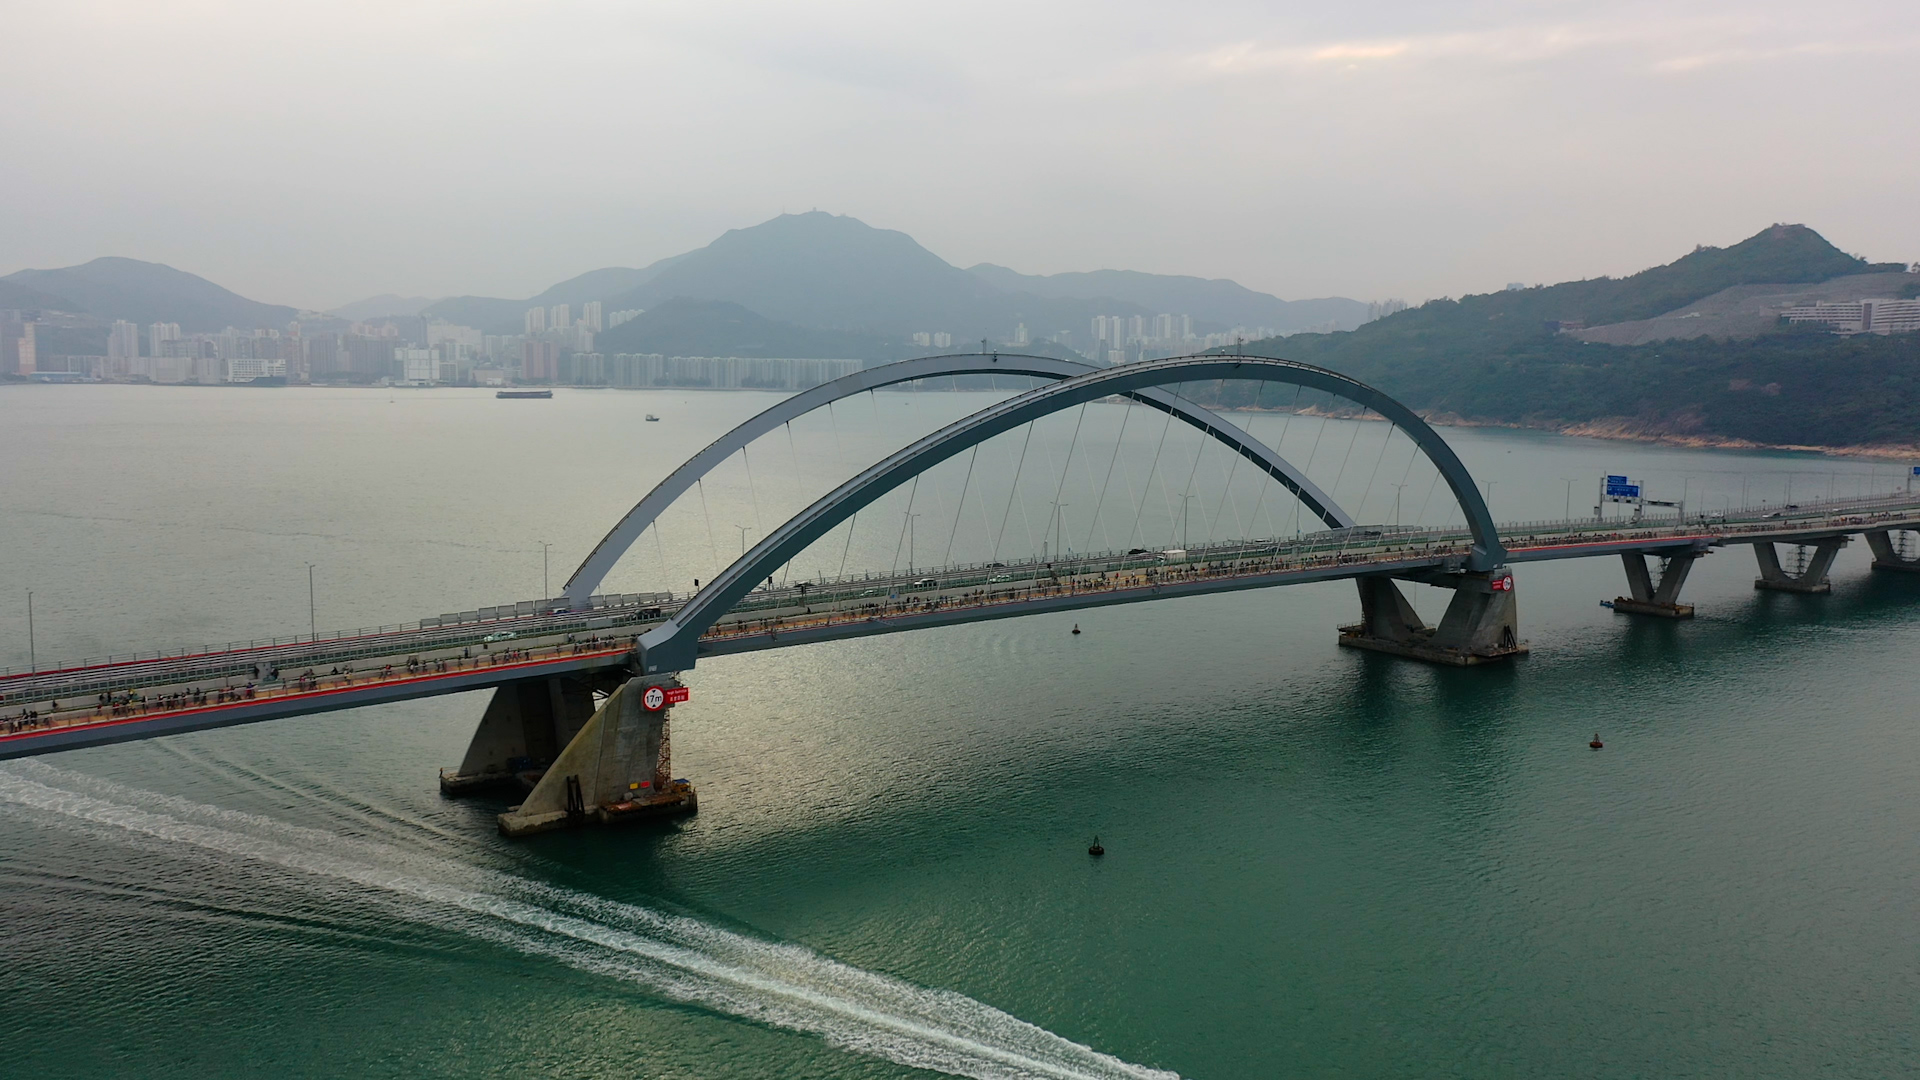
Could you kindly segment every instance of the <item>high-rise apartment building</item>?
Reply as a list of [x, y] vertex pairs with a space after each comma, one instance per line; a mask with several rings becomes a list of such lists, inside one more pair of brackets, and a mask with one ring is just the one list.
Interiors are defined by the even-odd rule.
[[547, 321], [547, 312], [545, 308], [538, 307], [526, 310], [524, 330], [527, 334], [539, 333], [546, 329]]
[[32, 375], [37, 369], [36, 322], [28, 321], [23, 324], [21, 335], [16, 344], [17, 373], [21, 375]]
[[548, 328], [555, 330], [566, 330], [571, 326], [570, 309], [569, 304], [559, 304], [551, 307], [548, 312]]
[[116, 320], [110, 329], [108, 341], [108, 355], [110, 360], [115, 361], [117, 370], [124, 372], [130, 371], [132, 362], [138, 359], [140, 352], [140, 330], [136, 324], [125, 320]]
[[178, 323], [153, 323], [148, 328], [149, 355], [153, 357], [161, 357], [166, 355], [166, 343], [180, 340], [182, 334]]
[[582, 308], [580, 321], [589, 330], [596, 333], [601, 332], [604, 328], [602, 322], [602, 303], [596, 300], [585, 303]]

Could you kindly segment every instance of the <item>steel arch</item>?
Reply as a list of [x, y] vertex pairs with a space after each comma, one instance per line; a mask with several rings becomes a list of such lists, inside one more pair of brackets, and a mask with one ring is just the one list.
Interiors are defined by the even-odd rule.
[[[665, 509], [706, 474], [763, 435], [796, 418], [828, 404], [873, 389], [920, 379], [975, 374], [1006, 374], [1066, 380], [1101, 369], [1073, 361], [1017, 354], [975, 353], [918, 358], [866, 369], [789, 397], [729, 431], [672, 472], [620, 519], [567, 581], [562, 591], [572, 609], [584, 609], [609, 571]], [[1354, 521], [1302, 473], [1259, 440], [1251, 438], [1210, 411], [1157, 387], [1119, 392], [1172, 415], [1229, 445], [1295, 493], [1310, 511], [1333, 528], [1352, 526]]]
[[1008, 399], [916, 441], [863, 471], [778, 528], [721, 573], [666, 622], [643, 634], [637, 644], [643, 669], [649, 673], [690, 669], [696, 659], [698, 638], [761, 580], [849, 517], [915, 475], [990, 438], [1040, 418], [1106, 396], [1192, 381], [1233, 378], [1289, 383], [1332, 393], [1374, 410], [1406, 432], [1436, 465], [1465, 513], [1474, 544], [1465, 568], [1482, 573], [1504, 562], [1505, 552], [1489, 513], [1470, 474], [1442, 438], [1410, 409], [1370, 386], [1333, 371], [1291, 361], [1247, 356], [1174, 357], [1100, 369]]

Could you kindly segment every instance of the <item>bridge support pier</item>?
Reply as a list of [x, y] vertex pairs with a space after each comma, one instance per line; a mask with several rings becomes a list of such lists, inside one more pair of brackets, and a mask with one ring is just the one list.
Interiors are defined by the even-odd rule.
[[1913, 530], [1898, 530], [1902, 534], [1897, 538], [1888, 530], [1869, 531], [1865, 535], [1873, 556], [1872, 568], [1878, 570], [1891, 570], [1913, 572], [1920, 572], [1920, 551], [1905, 542], [1907, 535]]
[[1355, 580], [1361, 594], [1362, 622], [1342, 627], [1338, 643], [1344, 647], [1366, 649], [1449, 666], [1470, 666], [1525, 656], [1529, 648], [1517, 638], [1517, 609], [1511, 572], [1502, 566], [1489, 572], [1450, 575], [1440, 583], [1456, 590], [1438, 627], [1426, 627], [1390, 577], [1363, 577]]
[[1694, 617], [1695, 610], [1692, 605], [1677, 603], [1678, 596], [1695, 560], [1706, 552], [1702, 551], [1688, 551], [1668, 555], [1663, 558], [1663, 566], [1657, 587], [1649, 570], [1645, 552], [1622, 552], [1621, 557], [1628, 580], [1630, 596], [1616, 597], [1611, 605], [1615, 612], [1680, 619]]
[[650, 688], [676, 688], [681, 686], [673, 673], [634, 678], [613, 691], [561, 751], [523, 803], [498, 816], [500, 833], [516, 837], [592, 823], [608, 824], [694, 813], [698, 799], [690, 783], [670, 778], [669, 705], [648, 710], [645, 697]]
[[1774, 542], [1764, 542], [1753, 545], [1761, 576], [1754, 581], [1754, 588], [1760, 589], [1814, 594], [1832, 592], [1828, 572], [1840, 549], [1849, 544], [1849, 536], [1835, 536], [1818, 540], [1812, 547], [1812, 553], [1805, 558], [1804, 565], [1794, 572], [1783, 569]]
[[610, 680], [592, 675], [535, 677], [497, 686], [459, 767], [440, 771], [441, 794], [451, 797], [496, 790], [523, 791], [531, 788], [545, 768], [586, 724], [595, 711], [594, 693], [613, 689], [625, 675], [623, 671]]

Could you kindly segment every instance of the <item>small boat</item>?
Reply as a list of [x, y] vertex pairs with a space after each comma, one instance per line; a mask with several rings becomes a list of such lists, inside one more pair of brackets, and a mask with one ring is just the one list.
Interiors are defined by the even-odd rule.
[[549, 399], [553, 397], [553, 392], [549, 389], [508, 390], [504, 389], [496, 392], [496, 399]]
[[1603, 748], [1603, 744], [1596, 732], [1589, 744], [1590, 748], [1594, 750], [1599, 750]]
[[644, 420], [647, 422], [657, 422], [661, 419], [656, 415], [650, 413], [645, 415]]
[[1088, 855], [1095, 857], [1099, 857], [1104, 855], [1104, 848], [1101, 844], [1097, 835], [1095, 835], [1088, 849]]

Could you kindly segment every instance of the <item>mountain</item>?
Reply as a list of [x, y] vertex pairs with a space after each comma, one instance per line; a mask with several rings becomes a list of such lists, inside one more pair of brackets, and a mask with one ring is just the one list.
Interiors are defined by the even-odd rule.
[[472, 326], [489, 333], [503, 334], [520, 333], [524, 327], [525, 311], [535, 307], [549, 307], [563, 303], [570, 304], [576, 317], [585, 302], [601, 300], [607, 314], [621, 309], [621, 305], [609, 302], [609, 298], [632, 291], [651, 281], [660, 271], [686, 257], [682, 255], [664, 258], [640, 269], [613, 267], [591, 271], [555, 285], [536, 296], [523, 300], [470, 296], [452, 297], [430, 303], [416, 313], [460, 325]]
[[1480, 422], [1707, 441], [1743, 440], [1769, 445], [1850, 446], [1869, 442], [1920, 445], [1920, 334], [1839, 338], [1820, 329], [1779, 326], [1757, 339], [1703, 337], [1615, 346], [1583, 340], [1577, 327], [1647, 320], [1738, 287], [1762, 285], [1792, 293], [1791, 285], [1892, 272], [1896, 264], [1871, 264], [1839, 251], [1805, 225], [1776, 225], [1728, 248], [1703, 247], [1673, 262], [1623, 278], [1596, 278], [1551, 286], [1434, 301], [1343, 333], [1299, 335], [1252, 344], [1246, 350], [1330, 367], [1369, 382], [1423, 413]]
[[1113, 270], [1037, 275], [1022, 274], [995, 264], [981, 262], [966, 271], [1005, 292], [1022, 292], [1044, 297], [1095, 300], [1111, 298], [1133, 304], [1154, 313], [1187, 314], [1225, 329], [1235, 326], [1270, 326], [1284, 333], [1325, 329], [1329, 323], [1337, 330], [1352, 330], [1366, 321], [1367, 305], [1344, 297], [1290, 301], [1246, 288], [1231, 280]]
[[293, 307], [265, 304], [244, 298], [198, 276], [160, 264], [106, 256], [78, 266], [52, 270], [23, 270], [0, 279], [5, 282], [70, 300], [82, 310], [103, 319], [126, 319], [137, 323], [176, 322], [187, 332], [214, 332], [230, 326], [250, 329], [283, 327], [299, 314]]
[[393, 294], [382, 294], [337, 307], [326, 313], [335, 317], [356, 321], [362, 321], [387, 316], [417, 316], [425, 309], [436, 302], [432, 297], [405, 297]]
[[648, 282], [608, 301], [615, 308], [649, 308], [669, 296], [732, 301], [771, 319], [824, 328], [901, 332], [924, 329], [972, 332], [987, 313], [1009, 309], [1000, 291], [926, 250], [905, 233], [873, 228], [853, 218], [817, 212], [781, 216], [751, 228], [730, 230], [703, 249], [682, 256]]
[[50, 310], [72, 312], [84, 312], [83, 306], [69, 299], [6, 279], [0, 279], [0, 310]]
[[668, 355], [710, 355], [752, 357], [887, 359], [902, 355], [886, 338], [857, 332], [805, 327], [766, 318], [732, 302], [675, 296], [657, 303], [638, 317], [596, 336], [596, 349], [606, 353], [658, 353]]

